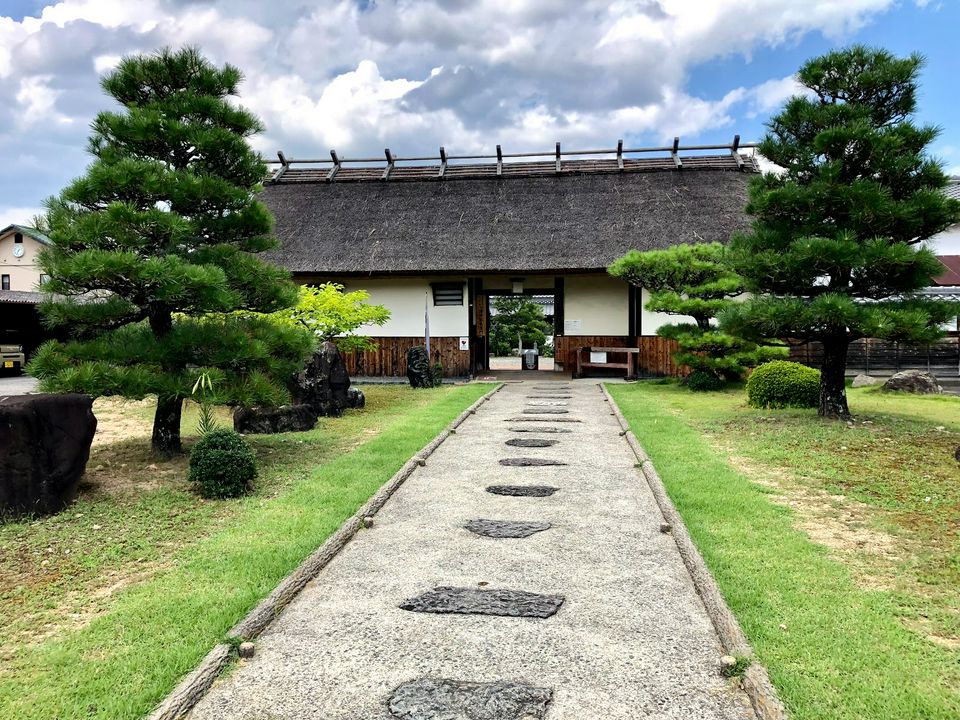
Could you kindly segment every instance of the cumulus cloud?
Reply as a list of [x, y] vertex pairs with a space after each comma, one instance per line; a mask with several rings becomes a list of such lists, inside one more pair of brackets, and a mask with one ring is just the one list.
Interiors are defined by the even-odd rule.
[[0, 16], [0, 93], [11, 100], [0, 117], [0, 150], [9, 161], [1, 186], [8, 208], [0, 208], [0, 224], [12, 213], [36, 206], [84, 168], [83, 147], [91, 118], [109, 103], [99, 90], [99, 79], [125, 54], [169, 45], [198, 44], [215, 62], [231, 62], [242, 68], [247, 78], [241, 101], [263, 117], [268, 131], [254, 143], [265, 155], [282, 148], [293, 156], [324, 155], [331, 146], [350, 156], [380, 154], [387, 145], [402, 154], [433, 152], [442, 143], [452, 152], [490, 151], [497, 142], [512, 149], [540, 148], [559, 138], [567, 146], [610, 146], [618, 137], [655, 142], [721, 130], [736, 133], [735, 118], [765, 115], [798, 89], [792, 78], [772, 77], [756, 85], [733, 88], [720, 97], [699, 97], [686, 86], [691, 71], [703, 62], [793, 41], [814, 30], [835, 38], [851, 32], [893, 4], [895, 0], [722, 0], [326, 0], [318, 3], [305, 0], [61, 0], [20, 21]]

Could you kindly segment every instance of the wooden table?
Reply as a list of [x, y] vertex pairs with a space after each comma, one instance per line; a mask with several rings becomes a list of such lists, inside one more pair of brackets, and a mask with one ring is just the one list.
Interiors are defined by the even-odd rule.
[[[574, 377], [587, 377], [583, 369], [596, 368], [605, 368], [624, 369], [628, 378], [636, 377], [639, 354], [639, 348], [633, 347], [580, 347], [577, 351], [576, 371]], [[626, 354], [626, 362], [607, 362], [601, 363], [584, 361], [584, 353], [594, 353], [603, 352], [609, 354]]]

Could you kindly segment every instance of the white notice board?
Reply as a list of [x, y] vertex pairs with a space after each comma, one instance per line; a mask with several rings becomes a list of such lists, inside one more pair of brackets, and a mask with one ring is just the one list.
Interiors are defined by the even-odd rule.
[[607, 363], [607, 352], [590, 352], [590, 363]]

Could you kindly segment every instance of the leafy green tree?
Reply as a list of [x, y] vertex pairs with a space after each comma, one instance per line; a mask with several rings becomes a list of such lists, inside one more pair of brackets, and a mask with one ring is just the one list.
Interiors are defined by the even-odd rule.
[[819, 415], [827, 417], [849, 418], [844, 379], [849, 344], [858, 338], [873, 337], [909, 343], [927, 343], [940, 335], [939, 325], [957, 312], [947, 304], [915, 295], [941, 267], [924, 241], [960, 219], [960, 203], [946, 199], [941, 190], [948, 181], [938, 162], [926, 155], [926, 147], [939, 135], [936, 127], [915, 125], [911, 119], [916, 108], [917, 78], [924, 61], [918, 54], [900, 59], [885, 51], [856, 46], [809, 60], [796, 76], [808, 92], [792, 98], [770, 122], [758, 151], [784, 170], [781, 174], [767, 173], [752, 182], [747, 210], [753, 217], [753, 229], [732, 239], [732, 261], [754, 297], [723, 312], [722, 328], [749, 336], [779, 337], [792, 342], [819, 341], [823, 346]]
[[276, 245], [270, 213], [255, 197], [267, 170], [246, 140], [263, 129], [257, 117], [228, 100], [237, 94], [242, 75], [234, 66], [214, 67], [194, 49], [163, 50], [155, 54], [127, 57], [101, 82], [104, 89], [123, 109], [101, 112], [93, 122], [89, 150], [95, 159], [85, 174], [48, 201], [44, 229], [53, 242], [41, 255], [40, 264], [50, 279], [43, 288], [48, 294], [41, 308], [49, 325], [70, 329], [73, 340], [43, 345], [30, 366], [44, 390], [139, 398], [152, 393], [158, 397], [151, 444], [157, 452], [179, 452], [182, 401], [205, 372], [220, 402], [277, 405], [289, 397], [283, 382], [301, 366], [315, 342], [309, 333], [252, 313], [271, 313], [296, 302], [297, 289], [286, 272], [256, 257]]
[[682, 244], [667, 249], [642, 252], [633, 250], [614, 262], [609, 269], [610, 274], [650, 291], [647, 310], [692, 318], [693, 322], [670, 324], [658, 328], [658, 335], [678, 341], [678, 350], [672, 354], [676, 364], [708, 373], [719, 379], [735, 379], [741, 377], [747, 368], [754, 367], [764, 361], [784, 356], [785, 348], [764, 346], [716, 329], [715, 317], [744, 292], [744, 280], [724, 264], [725, 248], [718, 243], [707, 244]]
[[542, 306], [526, 297], [520, 296], [499, 296], [494, 298], [493, 305], [495, 312], [491, 314], [490, 352], [497, 356], [509, 355], [519, 338], [524, 348], [532, 348], [535, 344], [542, 349], [547, 343], [546, 333], [551, 332], [551, 326], [545, 319]]
[[390, 319], [390, 312], [385, 306], [366, 303], [370, 296], [366, 290], [345, 292], [342, 284], [327, 283], [317, 286], [301, 286], [298, 302], [295, 306], [280, 310], [273, 316], [284, 322], [307, 329], [320, 340], [335, 340], [338, 348], [343, 352], [375, 350], [378, 346], [370, 337], [354, 334], [357, 329], [365, 325], [382, 326]]

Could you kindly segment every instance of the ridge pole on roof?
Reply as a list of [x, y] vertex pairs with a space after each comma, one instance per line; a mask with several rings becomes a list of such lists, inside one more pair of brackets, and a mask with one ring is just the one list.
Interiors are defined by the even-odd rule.
[[624, 170], [623, 153], [623, 139], [619, 139], [617, 145], [617, 160], [618, 170], [622, 172]]
[[501, 145], [497, 143], [496, 148], [497, 157], [496, 174], [498, 177], [502, 176], [502, 152]]
[[438, 177], [442, 178], [444, 176], [447, 166], [447, 159], [444, 146], [441, 145], [439, 149], [441, 162]]
[[332, 182], [337, 174], [341, 168], [341, 162], [335, 150], [331, 149], [330, 154], [334, 164], [330, 171], [328, 173], [326, 179], [328, 182]]
[[675, 136], [671, 152], [671, 155], [677, 169], [682, 169], [683, 166], [678, 154], [679, 148], [679, 136]]
[[387, 165], [384, 170], [381, 180], [388, 180], [390, 176], [392, 170], [394, 166], [394, 159], [391, 152], [389, 148], [385, 148], [385, 156], [387, 161]]
[[738, 169], [742, 170], [744, 167], [744, 162], [741, 156], [738, 151], [739, 146], [740, 142], [740, 135], [736, 134], [734, 137], [733, 142], [731, 146], [731, 153], [732, 157], [737, 161]]
[[273, 179], [274, 181], [278, 181], [286, 172], [289, 169], [290, 163], [286, 158], [282, 150], [278, 150], [277, 155], [279, 160], [281, 164], [281, 168], [276, 174]]
[[556, 144], [556, 161], [555, 172], [560, 174], [561, 170], [561, 143], [558, 141]]

